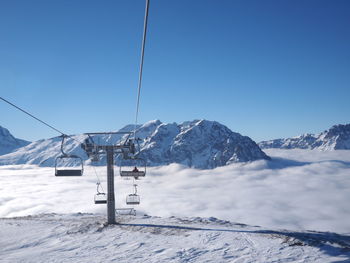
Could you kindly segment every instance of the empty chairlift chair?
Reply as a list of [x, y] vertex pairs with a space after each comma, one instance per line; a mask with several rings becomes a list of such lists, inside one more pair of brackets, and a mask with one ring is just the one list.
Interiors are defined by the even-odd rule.
[[140, 197], [141, 196], [137, 195], [137, 186], [136, 184], [132, 185], [134, 186], [134, 192], [133, 194], [129, 194], [126, 198], [126, 204], [129, 205], [139, 205], [140, 203]]
[[[83, 172], [83, 161], [79, 156], [73, 155], [63, 155], [58, 157], [57, 157], [55, 161], [55, 176], [82, 176]], [[58, 164], [60, 160], [77, 160], [79, 165], [79, 166], [70, 167], [68, 166], [59, 166], [59, 164]]]
[[94, 203], [97, 204], [106, 204], [107, 202], [107, 197], [105, 193], [99, 191], [100, 184], [98, 181], [97, 186], [97, 193], [94, 198]]
[[55, 161], [55, 176], [82, 176], [83, 174], [84, 167], [83, 166], [83, 162], [82, 158], [76, 155], [70, 155], [64, 152], [63, 147], [64, 141], [67, 136], [68, 135], [62, 135], [61, 149], [62, 155], [56, 158]]
[[140, 196], [136, 194], [129, 194], [126, 198], [126, 204], [129, 205], [139, 205], [140, 203]]

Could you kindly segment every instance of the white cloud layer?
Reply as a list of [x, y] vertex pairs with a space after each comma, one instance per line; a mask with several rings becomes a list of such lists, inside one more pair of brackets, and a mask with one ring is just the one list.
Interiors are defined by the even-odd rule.
[[[274, 159], [270, 161], [258, 161], [246, 164], [236, 164], [211, 170], [190, 169], [174, 164], [168, 166], [149, 168], [147, 177], [138, 182], [141, 204], [137, 209], [155, 216], [195, 216], [208, 217], [212, 216], [232, 221], [274, 228], [303, 229], [350, 233], [350, 159], [350, 151], [340, 151], [322, 152], [315, 150], [280, 150], [272, 149], [265, 152]], [[52, 168], [39, 168], [35, 166], [0, 166], [0, 217], [9, 217], [52, 212], [60, 213], [83, 212], [105, 213], [106, 205], [93, 205], [93, 199], [96, 189], [96, 177], [92, 168], [87, 166], [85, 175], [80, 178], [56, 178]], [[125, 207], [125, 196], [132, 192], [132, 181], [125, 181], [116, 176], [115, 188], [118, 207]], [[96, 169], [106, 190], [105, 167], [97, 167]], [[118, 176], [118, 168], [114, 171]]]

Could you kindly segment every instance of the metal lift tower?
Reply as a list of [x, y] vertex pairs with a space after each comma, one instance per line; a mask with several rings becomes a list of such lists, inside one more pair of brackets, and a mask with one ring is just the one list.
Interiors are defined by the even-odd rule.
[[106, 154], [107, 164], [107, 214], [108, 224], [116, 224], [115, 215], [115, 202], [114, 179], [114, 154], [122, 154], [124, 155], [129, 153], [134, 154], [135, 149], [132, 141], [127, 138], [124, 143], [117, 144], [111, 145], [100, 145], [94, 143], [91, 136], [98, 135], [127, 134], [130, 136], [131, 132], [96, 132], [94, 133], [85, 133], [91, 140], [91, 142], [85, 141], [85, 143], [81, 145], [86, 152], [88, 156], [92, 159], [103, 154]]

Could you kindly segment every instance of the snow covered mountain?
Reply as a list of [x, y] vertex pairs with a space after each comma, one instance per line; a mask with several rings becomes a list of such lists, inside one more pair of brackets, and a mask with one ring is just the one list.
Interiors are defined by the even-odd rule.
[[199, 120], [189, 122], [185, 122], [179, 125], [175, 123], [168, 124], [164, 124], [159, 121], [151, 122], [147, 123], [139, 129], [141, 134], [145, 134], [144, 129], [153, 130], [149, 137], [144, 137], [141, 147], [141, 154], [153, 165], [160, 165], [174, 163], [182, 164], [186, 166], [198, 168], [213, 168], [226, 165], [235, 162], [243, 162], [252, 161], [260, 159], [268, 159], [267, 155], [257, 146], [257, 144], [248, 137], [233, 132], [225, 126], [215, 121]]
[[6, 154], [12, 152], [17, 149], [19, 148], [27, 145], [31, 143], [30, 142], [23, 140], [15, 138], [7, 129], [1, 126], [0, 127], [0, 155]]
[[346, 150], [350, 149], [350, 124], [343, 125], [339, 124], [341, 125], [335, 125], [330, 129], [321, 133], [318, 137], [314, 145], [314, 147], [325, 150], [338, 150], [342, 149]]
[[265, 141], [260, 142], [258, 145], [263, 149], [271, 148], [292, 149], [298, 148], [301, 149], [312, 149], [312, 145], [314, 144], [317, 139], [317, 136], [313, 134], [304, 134], [302, 135], [290, 138], [282, 139], [277, 139]]
[[[153, 166], [164, 165], [172, 163], [178, 163], [186, 166], [203, 169], [208, 169], [226, 165], [235, 162], [243, 162], [252, 161], [260, 159], [269, 159], [269, 157], [259, 148], [257, 144], [248, 137], [233, 132], [225, 126], [215, 121], [197, 120], [186, 122], [179, 124], [173, 123], [167, 124], [157, 120], [148, 122], [137, 128], [137, 137], [141, 139], [140, 145], [141, 151], [141, 156], [148, 161], [148, 165]], [[37, 141], [12, 153], [0, 156], [0, 165], [17, 164], [37, 164], [41, 166], [53, 166], [55, 158], [60, 155], [60, 138], [56, 137], [50, 139]], [[86, 160], [87, 156], [80, 147], [79, 141], [83, 141], [86, 135], [77, 135], [72, 138], [68, 138], [64, 147], [66, 152], [79, 155]], [[104, 136], [103, 140], [111, 142], [115, 142], [121, 139], [121, 135], [112, 135], [110, 136]], [[120, 129], [124, 131], [134, 129], [133, 124]]]
[[350, 150], [350, 124], [344, 125], [340, 124], [332, 126], [330, 129], [318, 134], [305, 134], [295, 137], [284, 139], [278, 139], [260, 142], [259, 146], [264, 149], [270, 148], [293, 149], [297, 148], [302, 149], [309, 149], [332, 150]]

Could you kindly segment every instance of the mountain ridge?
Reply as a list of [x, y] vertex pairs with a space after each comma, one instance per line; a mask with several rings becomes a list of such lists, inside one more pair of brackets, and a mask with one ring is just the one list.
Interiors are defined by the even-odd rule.
[[[154, 120], [137, 127], [136, 136], [141, 139], [140, 146], [140, 156], [147, 160], [149, 166], [153, 166], [166, 165], [172, 163], [177, 163], [194, 168], [205, 169], [209, 169], [237, 162], [245, 162], [269, 158], [259, 147], [256, 143], [247, 136], [243, 136], [238, 133], [233, 132], [225, 126], [215, 121], [201, 120], [187, 121], [179, 124], [175, 123], [163, 123], [159, 120]], [[40, 166], [54, 166], [54, 161], [60, 154], [61, 139], [58, 137], [34, 142], [13, 152], [0, 157], [0, 165], [21, 164], [36, 164]], [[67, 153], [82, 156], [84, 160], [87, 160], [87, 156], [81, 148], [78, 141], [82, 142], [87, 137], [84, 135], [75, 135], [71, 138], [67, 138], [64, 148]], [[104, 136], [103, 140], [113, 143], [123, 138], [123, 135], [116, 134], [111, 136]], [[132, 131], [134, 125], [127, 125], [118, 131]], [[120, 164], [118, 158], [115, 163]]]
[[324, 131], [318, 134], [311, 134], [309, 133], [294, 137], [289, 138], [285, 138], [263, 141], [257, 144], [263, 149], [273, 148], [288, 149], [308, 149], [331, 150], [350, 150], [350, 124], [338, 124], [333, 126], [329, 129]]
[[17, 149], [27, 145], [31, 143], [30, 142], [22, 139], [15, 138], [9, 131], [9, 130], [1, 126], [0, 127], [0, 155], [2, 155], [13, 152], [14, 151]]

